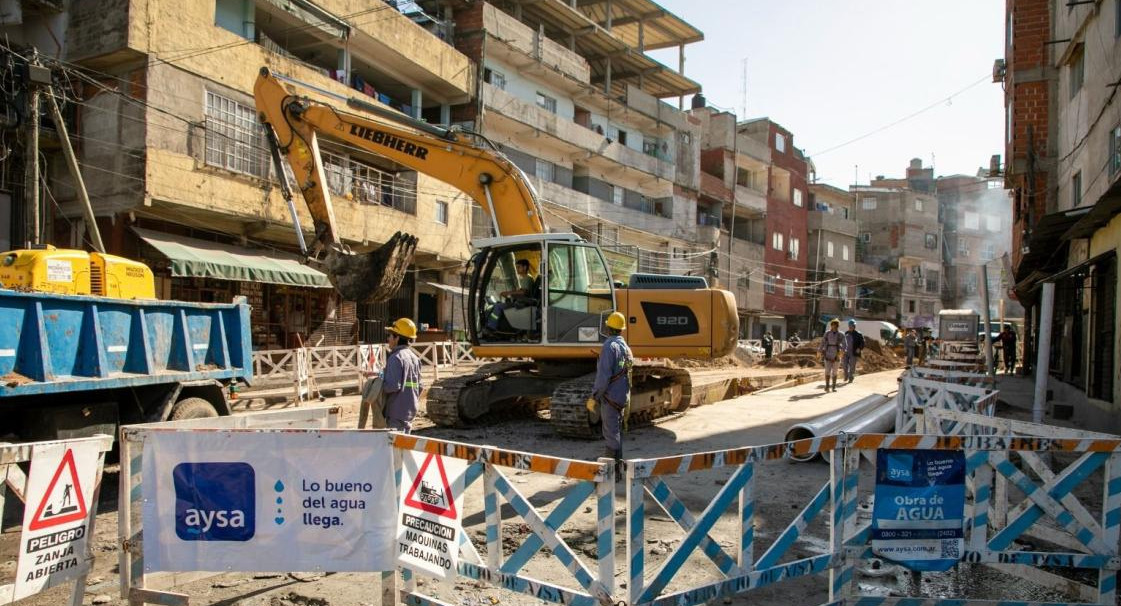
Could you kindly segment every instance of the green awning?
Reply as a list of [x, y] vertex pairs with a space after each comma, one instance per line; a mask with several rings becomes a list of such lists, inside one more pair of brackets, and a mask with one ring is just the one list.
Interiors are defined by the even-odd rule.
[[294, 256], [272, 251], [253, 250], [241, 247], [179, 236], [133, 227], [133, 231], [142, 239], [171, 261], [171, 276], [176, 277], [206, 277], [238, 281], [249, 281], [285, 285], [326, 288], [332, 287], [325, 274], [303, 264]]

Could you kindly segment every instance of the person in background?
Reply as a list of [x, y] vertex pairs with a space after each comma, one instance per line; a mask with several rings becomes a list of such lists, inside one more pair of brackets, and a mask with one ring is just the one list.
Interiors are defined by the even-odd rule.
[[801, 340], [799, 336], [798, 331], [794, 331], [793, 335], [787, 340], [792, 348], [795, 348], [799, 346], [801, 342]]
[[837, 373], [837, 364], [846, 351], [846, 337], [839, 332], [839, 320], [835, 318], [829, 323], [829, 329], [823, 336], [819, 351], [823, 357], [825, 372], [825, 391], [831, 390], [836, 391]]
[[856, 322], [853, 320], [848, 320], [848, 329], [845, 334], [846, 346], [843, 362], [844, 377], [847, 383], [851, 383], [854, 379], [856, 370], [856, 363], [865, 345], [865, 340], [863, 335], [856, 328]]
[[596, 376], [591, 393], [599, 406], [602, 425], [602, 431], [605, 441], [605, 455], [618, 461], [622, 460], [622, 433], [624, 420], [629, 404], [631, 378], [630, 374], [633, 363], [633, 354], [621, 335], [626, 326], [626, 317], [621, 313], [616, 311], [609, 315], [605, 321], [608, 338], [603, 344], [597, 364]]
[[774, 344], [774, 340], [771, 332], [767, 331], [763, 336], [762, 341], [762, 345], [765, 355], [765, 359], [769, 359], [772, 357]]
[[917, 344], [917, 338], [914, 328], [908, 330], [904, 340], [904, 347], [906, 358], [906, 368], [912, 368]]
[[1000, 345], [1003, 354], [1004, 368], [1006, 374], [1010, 374], [1014, 373], [1017, 356], [1017, 336], [1011, 324], [1005, 324], [1002, 331], [999, 336]]
[[400, 318], [388, 329], [387, 344], [391, 351], [387, 355], [383, 377], [383, 390], [386, 400], [385, 409], [386, 425], [390, 429], [407, 433], [411, 433], [411, 422], [415, 417], [422, 388], [420, 357], [409, 347], [418, 334], [416, 324], [408, 318]]

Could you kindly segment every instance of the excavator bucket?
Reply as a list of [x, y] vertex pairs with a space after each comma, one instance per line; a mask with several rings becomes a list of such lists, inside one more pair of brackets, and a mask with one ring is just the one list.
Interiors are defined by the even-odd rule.
[[366, 253], [354, 253], [332, 247], [325, 258], [327, 275], [344, 300], [363, 302], [383, 302], [393, 298], [400, 287], [407, 271], [412, 262], [417, 243], [417, 237], [398, 231], [386, 243], [377, 249]]

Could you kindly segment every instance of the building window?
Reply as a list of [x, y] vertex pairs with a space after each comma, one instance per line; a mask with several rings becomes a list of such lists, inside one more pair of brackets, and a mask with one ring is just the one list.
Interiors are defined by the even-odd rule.
[[915, 313], [916, 309], [916, 301], [914, 300], [908, 300], [907, 303], [908, 313], [912, 313], [911, 314]]
[[540, 107], [552, 113], [557, 113], [557, 103], [556, 99], [541, 92], [536, 92], [536, 104]]
[[803, 202], [802, 191], [798, 189], [793, 189], [793, 202], [795, 206], [799, 207], [803, 207]]
[[996, 247], [995, 243], [990, 242], [985, 244], [985, 246], [981, 253], [981, 261], [989, 261], [993, 260], [996, 256]]
[[847, 299], [849, 294], [849, 288], [847, 284], [840, 284], [839, 289], [840, 295], [842, 299]]
[[617, 186], [612, 186], [612, 202], [617, 205], [621, 205], [624, 203], [625, 191], [623, 187], [615, 185]]
[[915, 199], [914, 204], [915, 210], [919, 212], [923, 212], [923, 200], [919, 199]]
[[799, 259], [800, 251], [800, 240], [792, 236], [789, 240], [789, 258], [795, 260]]
[[555, 174], [555, 165], [551, 162], [537, 158], [535, 161], [535, 175], [546, 182], [553, 182]]
[[929, 233], [925, 233], [925, 248], [935, 250], [938, 246], [938, 238], [937, 234]]
[[849, 219], [849, 212], [850, 212], [848, 207], [842, 207], [840, 210], [843, 219]]
[[1084, 80], [1084, 49], [1082, 44], [1078, 44], [1075, 48], [1072, 54], [1069, 65], [1070, 87], [1070, 98], [1075, 97], [1082, 88]]
[[827, 285], [827, 298], [831, 298], [835, 297], [836, 286], [834, 282], [829, 282]]
[[486, 68], [484, 71], [484, 81], [499, 89], [504, 90], [506, 89], [506, 79], [503, 73], [494, 70], [490, 68]]
[[875, 210], [877, 207], [877, 199], [873, 197], [864, 197], [861, 202], [863, 210]]
[[847, 261], [849, 260], [850, 256], [849, 250], [849, 246], [847, 244], [843, 244], [845, 245], [842, 245], [842, 260]]
[[827, 256], [831, 258], [835, 257], [834, 256], [834, 243], [831, 241], [827, 241]]
[[775, 150], [781, 153], [785, 152], [786, 142], [786, 137], [781, 133], [775, 133]]
[[775, 293], [775, 277], [770, 275], [764, 275], [764, 287], [766, 293]]
[[781, 251], [784, 250], [784, 235], [778, 232], [772, 232], [772, 245], [773, 249]]
[[785, 283], [784, 294], [788, 297], [794, 297], [794, 281], [788, 279]]
[[206, 164], [245, 174], [267, 179], [269, 173], [269, 165], [268, 146], [263, 127], [258, 121], [255, 109], [208, 91], [206, 97], [206, 133], [205, 137], [206, 155]]
[[964, 257], [970, 257], [970, 249], [968, 241], [964, 238], [958, 237], [958, 252], [959, 256]]
[[997, 215], [986, 215], [985, 217], [987, 230], [991, 232], [997, 232], [1001, 231], [1001, 218]]
[[861, 232], [859, 237], [860, 241], [867, 243], [869, 243], [871, 239], [871, 233], [869, 232]]
[[1081, 205], [1082, 197], [1082, 175], [1080, 170], [1073, 175], [1071, 183], [1072, 191], [1072, 208], [1076, 208]]
[[[1108, 159], [1110, 175], [1112, 177], [1116, 176], [1121, 169], [1121, 126], [1116, 126], [1110, 131], [1109, 142], [1109, 155]], [[1121, 14], [1121, 1], [1118, 5], [1119, 14]]]
[[980, 228], [980, 214], [973, 212], [964, 212], [964, 226], [966, 229], [977, 230]]
[[440, 224], [446, 225], [448, 224], [449, 206], [447, 202], [441, 201], [436, 201], [436, 222]]

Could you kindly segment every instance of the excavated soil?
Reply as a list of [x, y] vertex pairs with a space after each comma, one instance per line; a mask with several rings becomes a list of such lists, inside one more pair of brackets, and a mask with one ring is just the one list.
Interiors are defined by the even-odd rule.
[[[811, 368], [821, 366], [822, 362], [818, 351], [821, 344], [821, 338], [816, 338], [797, 347], [788, 349], [766, 361], [760, 364], [768, 368]], [[886, 347], [878, 340], [866, 339], [866, 344], [857, 367], [857, 373], [868, 373], [900, 368], [904, 365], [892, 349]]]

